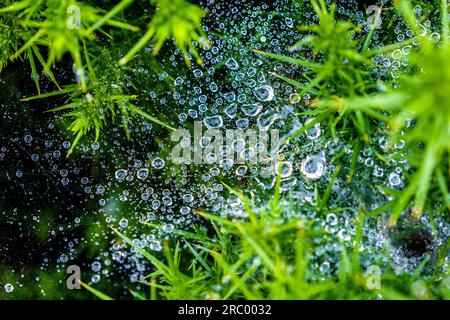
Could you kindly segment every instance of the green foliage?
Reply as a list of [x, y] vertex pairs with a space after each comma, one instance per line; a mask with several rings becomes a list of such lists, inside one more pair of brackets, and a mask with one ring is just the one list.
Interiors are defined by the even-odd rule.
[[143, 283], [151, 288], [149, 297], [142, 293], [133, 293], [137, 298], [166, 299], [357, 299], [372, 299], [382, 297], [386, 299], [426, 299], [449, 298], [447, 283], [449, 275], [428, 278], [420, 276], [423, 265], [415, 272], [398, 275], [387, 269], [380, 275], [381, 286], [373, 286], [373, 274], [364, 270], [360, 262], [360, 257], [364, 252], [361, 247], [362, 227], [365, 216], [361, 209], [354, 246], [349, 251], [341, 244], [341, 260], [339, 271], [329, 279], [320, 276], [317, 268], [310, 259], [318, 239], [324, 231], [313, 222], [286, 218], [280, 215], [278, 202], [280, 195], [276, 190], [270, 204], [261, 210], [256, 210], [255, 205], [240, 192], [228, 189], [239, 197], [246, 208], [247, 218], [241, 221], [235, 221], [225, 218], [198, 212], [202, 216], [209, 220], [214, 231], [213, 237], [200, 226], [194, 233], [178, 230], [173, 231], [184, 238], [184, 259], [190, 263], [183, 263], [180, 247], [177, 242], [171, 253], [166, 242], [165, 247], [166, 257], [165, 262], [132, 242], [127, 236], [116, 230], [119, 237], [150, 261], [156, 270], [148, 275]]

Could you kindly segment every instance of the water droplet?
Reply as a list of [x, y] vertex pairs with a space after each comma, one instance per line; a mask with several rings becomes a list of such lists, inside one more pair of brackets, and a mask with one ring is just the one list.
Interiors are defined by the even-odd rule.
[[164, 160], [158, 157], [154, 159], [153, 158], [152, 165], [153, 167], [157, 169], [161, 169], [163, 168], [165, 164]]
[[190, 213], [191, 211], [192, 210], [188, 207], [184, 206], [185, 207], [181, 207], [180, 212], [182, 215], [186, 215]]
[[7, 293], [11, 293], [14, 289], [14, 286], [13, 285], [8, 283], [9, 284], [7, 284], [4, 286], [5, 290]]
[[249, 120], [246, 118], [242, 118], [244, 119], [240, 119], [236, 120], [235, 125], [236, 123], [237, 128], [241, 130], [245, 130], [249, 125]]
[[104, 186], [100, 185], [98, 185], [96, 189], [96, 194], [100, 194], [101, 195], [105, 193], [106, 189]]
[[234, 58], [229, 58], [225, 63], [226, 66], [231, 70], [235, 70], [239, 68], [239, 64], [237, 62]]
[[327, 261], [326, 261], [322, 263], [319, 268], [321, 272], [326, 273], [330, 271], [330, 263]]
[[435, 43], [439, 42], [441, 37], [439, 33], [435, 32], [430, 35], [430, 40]]
[[91, 146], [93, 150], [98, 150], [100, 148], [100, 144], [97, 142], [93, 142]]
[[329, 213], [326, 217], [326, 222], [331, 226], [335, 226], [337, 224], [338, 220], [336, 214], [332, 213]]
[[373, 159], [369, 157], [370, 158], [366, 158], [364, 162], [367, 167], [372, 167], [374, 163], [374, 160]]
[[127, 170], [121, 169], [120, 169], [116, 171], [115, 174], [116, 179], [120, 179], [121, 180], [125, 179], [128, 173]]
[[264, 113], [263, 113], [258, 117], [257, 121], [259, 128], [263, 131], [267, 131], [270, 127], [276, 120], [280, 118], [280, 115], [273, 110], [269, 110]]
[[384, 170], [381, 168], [377, 166], [375, 166], [373, 171], [373, 175], [377, 177], [382, 177], [384, 174]]
[[325, 158], [321, 155], [311, 155], [313, 156], [308, 156], [302, 161], [301, 166], [301, 171], [308, 179], [315, 180], [320, 178], [323, 176], [326, 169], [326, 162]]
[[234, 118], [236, 116], [238, 108], [236, 103], [232, 103], [234, 104], [230, 104], [224, 111], [226, 115], [230, 118]]
[[203, 74], [202, 70], [198, 69], [195, 69], [193, 72], [194, 76], [197, 77], [197, 78], [202, 76]]
[[94, 283], [98, 283], [99, 282], [101, 278], [100, 275], [96, 274], [91, 277], [91, 281]]
[[285, 178], [290, 177], [293, 171], [293, 167], [291, 163], [287, 161], [284, 162], [280, 162], [275, 165], [275, 167], [276, 173], [280, 172], [280, 174], [281, 178]]
[[388, 179], [389, 184], [392, 186], [396, 186], [400, 185], [401, 181], [400, 176], [396, 173], [390, 173]]
[[62, 254], [59, 259], [61, 263], [66, 263], [68, 260], [69, 259], [67, 255], [66, 254]]
[[162, 226], [162, 230], [167, 233], [171, 233], [174, 229], [174, 225], [172, 224], [166, 224]]
[[174, 80], [174, 85], [177, 86], [182, 85], [184, 81], [183, 78], [179, 77]]
[[349, 241], [351, 240], [351, 236], [346, 230], [342, 229], [338, 232], [338, 238], [342, 241]]
[[253, 103], [255, 104], [246, 104], [242, 106], [241, 107], [242, 112], [247, 116], [254, 116], [258, 115], [261, 111], [262, 109], [262, 105], [258, 103]]
[[[315, 140], [316, 139], [320, 136], [321, 132], [320, 125], [321, 124], [317, 123], [310, 129], [305, 132], [306, 136], [311, 140]], [[305, 124], [306, 124], [310, 123], [313, 119], [308, 119]]]
[[101, 270], [102, 266], [100, 262], [98, 261], [96, 261], [91, 264], [91, 269], [95, 272], [99, 272]]
[[126, 228], [128, 225], [128, 220], [124, 218], [122, 218], [119, 222], [120, 227], [122, 228]]
[[26, 143], [31, 143], [33, 139], [34, 138], [30, 135], [25, 135], [24, 140]]
[[270, 101], [274, 100], [274, 91], [272, 87], [268, 85], [264, 85], [264, 86], [259, 87], [254, 90], [254, 94], [259, 100], [264, 101]]
[[290, 95], [289, 100], [290, 104], [296, 104], [300, 102], [301, 100], [301, 98], [299, 94], [298, 93], [294, 93]]
[[156, 251], [161, 251], [162, 247], [160, 243], [157, 241], [150, 244], [150, 249]]
[[190, 203], [194, 201], [194, 196], [191, 194], [187, 194], [183, 195], [183, 201], [186, 203]]

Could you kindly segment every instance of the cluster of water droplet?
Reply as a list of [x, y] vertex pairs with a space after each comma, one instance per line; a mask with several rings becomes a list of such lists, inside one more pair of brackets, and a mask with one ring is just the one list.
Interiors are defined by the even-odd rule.
[[[255, 129], [264, 133], [274, 129], [279, 130], [279, 139], [271, 156], [277, 158], [271, 170], [265, 170], [267, 163], [252, 163], [236, 164], [228, 160], [197, 165], [175, 164], [169, 154], [174, 144], [154, 129], [154, 125], [144, 121], [135, 124], [133, 142], [126, 141], [121, 128], [111, 128], [110, 139], [82, 145], [78, 160], [64, 160], [71, 143], [56, 132], [53, 120], [46, 130], [23, 130], [13, 138], [0, 140], [0, 162], [12, 161], [26, 154], [28, 159], [17, 162], [14, 171], [8, 170], [8, 182], [15, 185], [14, 192], [22, 192], [30, 209], [43, 192], [42, 188], [56, 189], [59, 196], [44, 199], [60, 212], [55, 219], [49, 221], [45, 209], [26, 214], [27, 209], [9, 208], [0, 214], [12, 225], [18, 224], [18, 231], [48, 227], [49, 243], [39, 264], [44, 269], [56, 268], [63, 274], [66, 266], [77, 262], [80, 255], [88, 256], [84, 268], [89, 270], [89, 284], [96, 284], [109, 277], [124, 275], [132, 282], [142, 280], [152, 269], [150, 262], [135, 249], [125, 244], [109, 226], [127, 235], [134, 245], [159, 254], [165, 240], [176, 235], [175, 229], [188, 229], [202, 220], [194, 212], [199, 209], [237, 219], [246, 218], [246, 213], [238, 197], [225, 190], [222, 181], [252, 191], [246, 194], [259, 204], [265, 203], [274, 190], [277, 171], [281, 176], [281, 191], [299, 206], [292, 208], [287, 200], [281, 204], [286, 217], [317, 221], [317, 227], [326, 231], [316, 244], [311, 261], [323, 277], [338, 269], [342, 245], [349, 248], [353, 246], [358, 209], [363, 205], [368, 210], [375, 210], [391, 197], [377, 186], [401, 190], [405, 185], [409, 165], [401, 156], [406, 142], [398, 141], [392, 148], [382, 125], [376, 130], [370, 145], [364, 146], [357, 158], [355, 170], [350, 180], [350, 164], [357, 149], [350, 142], [335, 138], [327, 130], [326, 123], [319, 123], [294, 139], [287, 138], [315, 118], [300, 112], [308, 111], [313, 94], [299, 95], [292, 85], [270, 75], [273, 71], [288, 77], [302, 71], [297, 66], [278, 62], [254, 53], [253, 49], [290, 55], [288, 48], [302, 37], [294, 26], [317, 23], [318, 18], [310, 7], [299, 7], [286, 0], [279, 0], [265, 4], [239, 3], [232, 5], [226, 1], [206, 1], [202, 4], [210, 13], [204, 24], [205, 31], [221, 31], [209, 33], [210, 48], [201, 51], [204, 67], [180, 68], [184, 58], [179, 50], [161, 55], [161, 73], [156, 74], [146, 66], [137, 68], [137, 74], [167, 83], [168, 88], [161, 92], [150, 86], [142, 89], [143, 100], [164, 106], [163, 115], [173, 114], [170, 125], [191, 128], [193, 121], [200, 121], [206, 129], [217, 129], [224, 133], [227, 129], [240, 130]], [[380, 91], [387, 90], [384, 81], [396, 76], [397, 70], [406, 66], [400, 56], [409, 54], [411, 44], [388, 56], [375, 56], [372, 73]], [[362, 248], [367, 251], [366, 265], [372, 263], [380, 249], [391, 242], [389, 232], [381, 218], [378, 224], [366, 224], [364, 230], [367, 235]], [[353, 22], [368, 32], [367, 14], [353, 1], [337, 1], [337, 13], [354, 12]], [[393, 246], [392, 256], [398, 269], [412, 269], [423, 256], [407, 256], [405, 248]], [[315, 207], [319, 201], [317, 190], [325, 191], [339, 165], [341, 173], [333, 183], [325, 214], [319, 214]], [[427, 252], [433, 252], [449, 235], [447, 222], [439, 221], [440, 234], [429, 241]], [[237, 139], [233, 145], [234, 151], [251, 156], [259, 147]], [[403, 41], [413, 36], [403, 22], [396, 22], [395, 41]], [[211, 141], [205, 137], [191, 151], [207, 148]], [[382, 46], [383, 33], [376, 31], [373, 47]], [[34, 175], [41, 178], [35, 185], [22, 183]], [[14, 284], [3, 284], [6, 292], [13, 292]], [[31, 249], [26, 261], [39, 253]], [[27, 222], [15, 222], [18, 214]], [[11, 254], [6, 245], [2, 253]], [[429, 226], [428, 217], [421, 222]], [[95, 251], [87, 254], [87, 246]]]

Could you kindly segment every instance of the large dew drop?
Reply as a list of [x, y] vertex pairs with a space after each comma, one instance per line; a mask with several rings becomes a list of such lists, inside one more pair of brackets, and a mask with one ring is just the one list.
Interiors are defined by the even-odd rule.
[[301, 166], [301, 171], [307, 178], [312, 180], [316, 180], [320, 178], [324, 175], [326, 168], [326, 162], [325, 158], [323, 154], [319, 154], [317, 155], [312, 155], [308, 156], [302, 161]]

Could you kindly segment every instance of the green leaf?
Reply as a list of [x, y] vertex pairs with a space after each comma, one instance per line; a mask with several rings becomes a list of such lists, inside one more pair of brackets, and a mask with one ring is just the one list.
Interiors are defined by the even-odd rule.
[[80, 280], [80, 284], [90, 292], [100, 299], [103, 300], [113, 300], [112, 298], [98, 290], [92, 287], [81, 281]]

